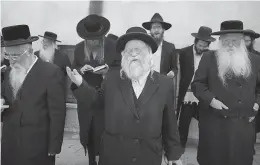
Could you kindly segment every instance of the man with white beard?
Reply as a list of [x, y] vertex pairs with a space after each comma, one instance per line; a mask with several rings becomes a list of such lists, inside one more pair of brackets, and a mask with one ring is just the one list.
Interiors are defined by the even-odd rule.
[[199, 142], [197, 159], [200, 165], [252, 165], [253, 161], [255, 132], [254, 119], [259, 108], [260, 100], [260, 57], [247, 51], [244, 40], [244, 35], [243, 25], [242, 21], [233, 20], [221, 22], [221, 31], [212, 33], [212, 35], [220, 35], [219, 42], [219, 48], [215, 51], [210, 51], [204, 54], [200, 62], [198, 69], [195, 74], [194, 80], [191, 87], [194, 94], [202, 104], [200, 111], [199, 134]]
[[105, 116], [105, 130], [103, 134], [99, 163], [101, 165], [124, 165], [128, 164], [145, 165], [151, 164], [156, 165], [161, 165], [162, 161], [163, 149], [170, 165], [174, 163], [178, 165], [182, 164], [179, 159], [183, 152], [180, 143], [176, 118], [174, 110], [172, 81], [164, 75], [152, 70], [151, 56], [157, 49], [157, 44], [152, 37], [147, 34], [145, 30], [139, 27], [133, 27], [127, 30], [126, 34], [122, 36], [117, 40], [116, 49], [122, 56], [121, 69], [113, 69], [108, 72], [103, 82], [103, 90], [102, 95], [94, 88], [89, 85], [75, 69], [72, 71], [67, 67], [68, 76], [77, 86], [73, 90], [75, 96], [79, 102], [84, 102], [86, 107], [97, 101], [103, 103]]
[[28, 25], [16, 25], [14, 26], [4, 27], [2, 30], [4, 40], [3, 45], [5, 48], [6, 56], [10, 61], [10, 67], [8, 67], [5, 73], [5, 77], [6, 77], [1, 85], [1, 104], [5, 104], [9, 105], [9, 108], [4, 110], [3, 119], [3, 124], [1, 144], [1, 164], [4, 165], [55, 165], [55, 155], [60, 153], [62, 144], [65, 121], [66, 108], [65, 105], [65, 96], [62, 84], [63, 84], [63, 75], [58, 67], [52, 64], [43, 61], [33, 54], [32, 42], [38, 40], [38, 36], [30, 36], [30, 31]]

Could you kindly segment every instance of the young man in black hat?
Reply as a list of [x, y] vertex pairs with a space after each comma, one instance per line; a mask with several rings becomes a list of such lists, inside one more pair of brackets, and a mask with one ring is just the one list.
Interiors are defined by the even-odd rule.
[[178, 72], [177, 63], [177, 56], [174, 44], [168, 42], [164, 40], [164, 33], [165, 31], [170, 29], [172, 25], [169, 23], [163, 21], [163, 19], [159, 13], [155, 13], [149, 22], [144, 22], [142, 25], [144, 28], [150, 31], [152, 37], [154, 38], [158, 45], [158, 49], [157, 50], [152, 56], [153, 65], [153, 69], [158, 72], [168, 76], [168, 77], [172, 78], [176, 76]]
[[247, 51], [244, 40], [243, 22], [236, 20], [221, 22], [221, 31], [212, 33], [212, 35], [220, 35], [219, 42], [219, 46], [216, 51], [209, 51], [203, 55], [191, 86], [192, 91], [202, 104], [200, 109], [199, 124], [199, 142], [197, 158], [200, 165], [229, 165], [233, 164], [238, 165], [253, 165], [253, 160], [255, 137], [255, 131], [254, 118], [259, 108], [260, 100], [260, 57]]
[[1, 96], [9, 107], [5, 112], [3, 118], [3, 125], [1, 145], [1, 165], [55, 165], [55, 155], [60, 153], [62, 144], [65, 121], [66, 108], [65, 103], [65, 96], [63, 86], [63, 75], [58, 67], [52, 64], [43, 61], [33, 54], [32, 42], [38, 40], [38, 36], [30, 36], [30, 31], [28, 25], [16, 25], [3, 28], [2, 31], [6, 56], [10, 61], [10, 67], [6, 70], [5, 75], [9, 79], [5, 79], [1, 87]]
[[87, 82], [83, 78], [75, 69], [73, 71], [67, 68], [68, 75], [72, 81], [77, 85], [73, 90], [75, 96], [80, 102], [84, 102], [86, 107], [92, 104], [98, 99], [104, 110], [105, 118], [105, 129], [102, 140], [102, 146], [100, 154], [99, 165], [124, 165], [128, 164], [145, 165], [152, 164], [157, 165], [161, 165], [162, 160], [163, 149], [170, 165], [174, 163], [178, 165], [182, 164], [180, 160], [183, 150], [180, 145], [176, 119], [174, 111], [174, 103], [172, 98], [174, 93], [172, 82], [169, 78], [156, 72], [152, 68], [152, 63], [151, 58], [152, 54], [156, 52], [158, 46], [154, 39], [146, 33], [145, 29], [138, 27], [134, 27], [127, 30], [126, 34], [117, 39], [116, 50], [122, 54], [121, 70], [110, 70], [105, 77], [102, 88], [103, 93], [101, 94]]
[[254, 54], [259, 55], [260, 55], [260, 52], [259, 52], [254, 49], [255, 39], [259, 38], [260, 36], [260, 34], [255, 32], [255, 31], [248, 29], [246, 30], [245, 30], [244, 34], [244, 38], [246, 46], [248, 51]]
[[[77, 26], [77, 32], [80, 37], [84, 40], [76, 45], [74, 52], [74, 57], [73, 68], [76, 68], [82, 76], [85, 81], [92, 87], [100, 91], [102, 82], [104, 77], [108, 71], [108, 67], [114, 67], [121, 64], [115, 63], [115, 56], [119, 54], [115, 50], [116, 36], [110, 35], [106, 37], [106, 35], [110, 28], [110, 24], [109, 20], [104, 17], [93, 14], [86, 17], [79, 22]], [[101, 137], [104, 130], [104, 113], [103, 108], [99, 102], [88, 107], [83, 106], [86, 103], [78, 101], [78, 112], [80, 128], [80, 140], [85, 150], [88, 149], [89, 165], [97, 165], [95, 157], [99, 155], [99, 150], [101, 141]], [[103, 70], [93, 71], [93, 68], [104, 65], [106, 66]], [[86, 110], [91, 108], [91, 111]]]
[[190, 46], [184, 48], [180, 50], [179, 54], [180, 70], [180, 80], [177, 109], [179, 121], [179, 128], [181, 144], [184, 149], [188, 138], [189, 128], [192, 117], [196, 118], [198, 121], [199, 111], [198, 113], [199, 106], [199, 102], [196, 98], [191, 91], [190, 85], [193, 79], [195, 72], [197, 69], [202, 56], [204, 52], [208, 50], [210, 43], [216, 41], [211, 35], [212, 29], [205, 26], [201, 26], [198, 31], [199, 32], [190, 34], [195, 37], [194, 44]]
[[42, 41], [42, 46], [40, 50], [35, 52], [35, 56], [36, 55], [42, 59], [44, 61], [52, 63], [60, 67], [62, 70], [65, 76], [66, 76], [66, 66], [71, 66], [71, 63], [67, 55], [58, 50], [56, 42], [62, 42], [58, 40], [57, 39], [57, 34], [47, 31], [44, 34], [44, 36], [38, 35], [43, 38]]

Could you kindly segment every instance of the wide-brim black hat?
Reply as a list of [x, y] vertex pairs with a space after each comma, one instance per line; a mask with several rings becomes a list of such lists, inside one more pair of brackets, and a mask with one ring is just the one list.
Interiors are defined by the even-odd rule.
[[243, 26], [243, 22], [238, 20], [228, 20], [230, 21], [225, 21], [221, 23], [220, 31], [214, 32], [210, 34], [212, 35], [218, 35], [230, 33], [244, 33]]
[[144, 22], [142, 25], [145, 29], [150, 30], [151, 30], [151, 27], [152, 23], [161, 23], [164, 30], [166, 30], [170, 29], [172, 25], [170, 23], [164, 22], [164, 21], [160, 14], [159, 13], [155, 13], [149, 22]]
[[98, 39], [103, 37], [106, 35], [110, 28], [110, 24], [109, 20], [104, 17], [96, 15], [97, 14], [93, 14], [89, 15], [80, 21], [77, 25], [77, 32], [80, 37], [84, 39]]
[[216, 39], [212, 37], [211, 38], [212, 29], [208, 27], [204, 26], [201, 26], [198, 31], [198, 33], [191, 33], [192, 36], [200, 40], [202, 40], [208, 42], [214, 42]]
[[140, 27], [131, 27], [133, 28], [129, 28], [126, 32], [127, 33], [123, 35], [117, 40], [116, 47], [117, 52], [121, 53], [124, 49], [127, 42], [133, 40], [140, 40], [144, 42], [150, 46], [152, 50], [152, 53], [155, 53], [157, 51], [158, 45], [154, 39], [149, 35], [147, 34], [146, 30]]
[[254, 39], [256, 39], [260, 37], [260, 34], [255, 32], [256, 31], [250, 30], [252, 29], [248, 29], [244, 31], [244, 35], [247, 35]]
[[40, 38], [36, 36], [31, 36], [29, 26], [27, 25], [14, 25], [16, 26], [12, 26], [4, 27], [2, 30], [3, 40], [3, 47], [7, 47], [14, 46], [22, 45], [24, 44], [31, 43], [38, 40]]
[[52, 32], [46, 31], [44, 34], [44, 36], [40, 35], [37, 36], [41, 37], [51, 40], [58, 42], [62, 42], [58, 40], [57, 39], [57, 34]]

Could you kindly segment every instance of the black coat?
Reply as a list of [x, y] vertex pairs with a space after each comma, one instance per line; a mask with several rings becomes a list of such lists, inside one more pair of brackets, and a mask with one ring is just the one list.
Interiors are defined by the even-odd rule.
[[174, 110], [173, 98], [173, 90], [172, 81], [167, 77], [156, 72], [148, 77], [146, 84], [138, 100], [135, 102], [131, 81], [127, 79], [122, 79], [118, 69], [114, 69], [108, 73], [103, 84], [104, 93], [100, 95], [101, 94], [85, 82], [78, 88], [74, 90], [74, 94], [78, 101], [84, 102], [86, 107], [87, 106], [98, 99], [101, 104], [103, 102], [105, 112], [105, 131], [103, 135], [100, 162], [101, 165], [128, 165], [132, 164], [141, 165], [161, 165], [163, 150], [164, 149], [166, 153], [166, 157], [170, 160], [174, 160], [179, 159], [183, 151], [180, 146], [179, 134], [178, 134], [176, 118]]
[[[63, 82], [63, 75], [57, 66], [41, 61], [39, 58], [26, 77], [22, 86], [17, 95], [16, 99], [13, 99], [12, 95], [12, 91], [9, 79], [5, 79], [2, 85], [1, 95], [10, 107], [9, 109], [6, 109], [3, 118], [2, 141], [1, 142], [2, 165], [19, 165], [17, 164], [26, 165], [54, 165], [55, 157], [48, 157], [48, 152], [59, 154], [60, 153], [62, 144], [65, 121], [66, 108], [65, 103], [65, 94], [62, 86]], [[9, 76], [10, 69], [6, 71], [5, 76]]]
[[[232, 78], [227, 80], [227, 87], [224, 87], [218, 75], [217, 64], [217, 60], [214, 51], [209, 51], [203, 55], [191, 86], [194, 94], [202, 104], [199, 114], [200, 115], [199, 132], [198, 161], [200, 164], [215, 165], [231, 165], [229, 164], [243, 165], [252, 164], [253, 158], [255, 138], [255, 127], [254, 122], [249, 122], [249, 117], [255, 116], [257, 112], [253, 110], [254, 103], [260, 104], [260, 57], [253, 54], [249, 54], [252, 67], [252, 74], [247, 79], [241, 78]], [[208, 106], [213, 98], [215, 98], [219, 100], [229, 107], [229, 110], [218, 110]]]
[[178, 72], [178, 67], [177, 55], [176, 50], [174, 44], [170, 43], [166, 41], [163, 41], [162, 46], [161, 58], [160, 73], [164, 74], [165, 75], [172, 70], [173, 71], [176, 76]]
[[[8, 67], [10, 65], [9, 60], [5, 59], [1, 62], [1, 66], [6, 65]], [[1, 70], [1, 84], [4, 80], [4, 73], [6, 69], [2, 69], [4, 70]]]

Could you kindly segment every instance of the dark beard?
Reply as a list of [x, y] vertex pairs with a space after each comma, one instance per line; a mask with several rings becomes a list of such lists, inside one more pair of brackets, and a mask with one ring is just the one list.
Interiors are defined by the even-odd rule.
[[163, 33], [159, 35], [161, 36], [159, 38], [155, 37], [152, 33], [151, 35], [159, 46], [163, 40]]
[[254, 50], [253, 47], [253, 43], [252, 43], [248, 46], [247, 47], [248, 52], [252, 52]]

